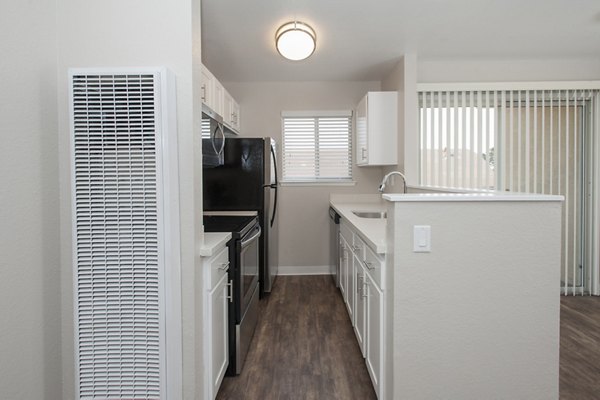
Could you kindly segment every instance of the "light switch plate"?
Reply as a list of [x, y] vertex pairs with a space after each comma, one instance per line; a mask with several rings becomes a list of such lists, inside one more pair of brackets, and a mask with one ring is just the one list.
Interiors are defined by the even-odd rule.
[[415, 225], [413, 231], [413, 252], [422, 253], [426, 253], [431, 252], [431, 226], [427, 225]]

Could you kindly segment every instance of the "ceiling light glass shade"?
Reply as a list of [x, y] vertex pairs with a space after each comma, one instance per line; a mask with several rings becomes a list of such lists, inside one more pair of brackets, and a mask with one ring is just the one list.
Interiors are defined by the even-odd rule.
[[316, 47], [316, 35], [314, 30], [308, 25], [304, 23], [296, 21], [287, 23], [281, 26], [276, 33], [276, 46], [279, 53], [285, 58], [296, 61], [308, 58], [314, 51]]

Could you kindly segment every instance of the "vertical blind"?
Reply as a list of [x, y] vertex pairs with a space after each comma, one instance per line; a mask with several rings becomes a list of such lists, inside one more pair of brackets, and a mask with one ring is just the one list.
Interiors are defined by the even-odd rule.
[[562, 288], [564, 293], [583, 293], [585, 287], [591, 284], [592, 271], [584, 269], [592, 251], [583, 247], [582, 236], [588, 222], [584, 217], [590, 206], [583, 203], [586, 190], [584, 179], [590, 182], [590, 174], [584, 175], [584, 171], [588, 170], [591, 157], [586, 151], [585, 141], [598, 134], [598, 117], [594, 111], [597, 107], [599, 90], [587, 89], [531, 90], [428, 90], [419, 92], [420, 150], [420, 184], [427, 186], [472, 189], [484, 189], [546, 194], [557, 194], [565, 196], [563, 211], [562, 258]]
[[283, 143], [282, 147], [283, 169], [283, 180], [289, 182], [317, 182], [348, 181], [352, 179], [351, 147], [352, 125], [352, 111], [336, 111], [332, 112], [282, 112], [282, 129]]

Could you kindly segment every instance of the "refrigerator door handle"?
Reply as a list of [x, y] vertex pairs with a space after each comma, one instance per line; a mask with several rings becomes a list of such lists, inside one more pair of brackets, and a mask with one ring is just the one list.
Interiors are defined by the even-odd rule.
[[273, 212], [270, 223], [270, 226], [273, 227], [274, 221], [276, 216], [277, 206], [278, 189], [276, 185], [274, 185], [276, 186], [271, 188], [275, 190], [274, 201]]
[[276, 157], [275, 151], [273, 147], [273, 145], [272, 144], [270, 150], [271, 152], [272, 160], [274, 168], [275, 179], [275, 183], [271, 185], [270, 184], [271, 188], [275, 190], [274, 201], [273, 212], [270, 223], [270, 226], [273, 227], [274, 222], [276, 215], [277, 208], [278, 186], [277, 160]]

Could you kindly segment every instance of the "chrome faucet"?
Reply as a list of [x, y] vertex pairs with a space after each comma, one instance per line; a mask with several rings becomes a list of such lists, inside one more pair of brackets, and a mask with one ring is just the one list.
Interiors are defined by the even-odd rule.
[[387, 181], [392, 175], [398, 175], [402, 177], [403, 181], [403, 193], [407, 193], [406, 178], [401, 172], [397, 171], [393, 171], [385, 175], [378, 189], [379, 192], [383, 193], [385, 189]]

